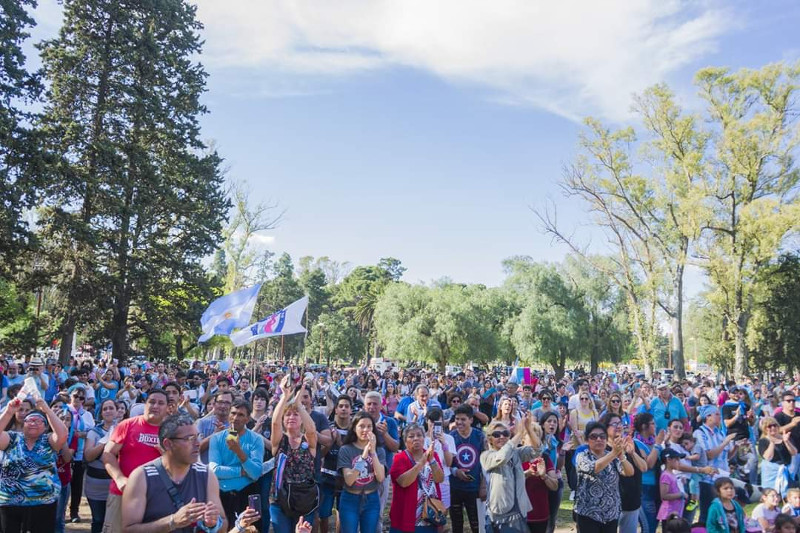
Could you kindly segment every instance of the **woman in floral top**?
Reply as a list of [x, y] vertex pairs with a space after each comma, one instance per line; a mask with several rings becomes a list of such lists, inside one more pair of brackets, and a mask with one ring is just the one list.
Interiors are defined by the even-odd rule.
[[619, 489], [619, 475], [632, 476], [635, 468], [627, 461], [625, 454], [627, 448], [629, 453], [633, 451], [633, 443], [630, 437], [613, 439], [607, 451], [608, 437], [606, 427], [598, 422], [590, 422], [585, 429], [585, 436], [588, 447], [576, 453], [576, 467], [578, 482], [575, 504], [576, 519], [580, 533], [616, 533], [621, 509], [621, 501]]
[[[5, 451], [0, 462], [0, 529], [7, 532], [26, 531], [51, 531], [55, 529], [56, 509], [61, 487], [56, 465], [57, 452], [64, 446], [68, 436], [66, 427], [41, 397], [36, 402], [36, 409], [25, 416], [22, 432], [10, 431], [0, 432], [0, 450]], [[0, 417], [0, 427], [5, 427], [18, 410], [21, 402], [12, 399]], [[46, 433], [48, 422], [53, 429], [53, 433]]]

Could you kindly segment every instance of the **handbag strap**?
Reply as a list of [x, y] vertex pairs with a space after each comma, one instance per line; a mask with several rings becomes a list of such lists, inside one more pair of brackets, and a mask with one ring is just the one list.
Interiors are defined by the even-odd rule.
[[175, 485], [168, 475], [166, 471], [161, 458], [159, 458], [154, 461], [154, 465], [164, 486], [172, 501], [177, 511], [178, 510], [183, 507], [184, 503], [181, 498]]

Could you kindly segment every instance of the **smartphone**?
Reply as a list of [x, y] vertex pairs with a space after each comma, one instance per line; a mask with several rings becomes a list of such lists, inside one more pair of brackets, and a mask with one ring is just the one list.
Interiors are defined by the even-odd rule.
[[260, 514], [261, 510], [261, 494], [252, 494], [248, 496], [248, 507], [256, 511]]
[[433, 433], [434, 437], [437, 437], [442, 434], [443, 429], [442, 424], [442, 422], [438, 421], [440, 422], [434, 422]]

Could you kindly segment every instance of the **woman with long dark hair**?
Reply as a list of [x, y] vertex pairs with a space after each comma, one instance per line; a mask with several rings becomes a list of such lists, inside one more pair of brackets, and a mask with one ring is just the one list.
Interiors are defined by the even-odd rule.
[[[101, 459], [102, 453], [119, 415], [118, 404], [112, 399], [105, 399], [100, 406], [100, 420], [87, 434], [84, 452], [84, 458], [87, 463], [84, 490], [92, 514], [91, 533], [100, 533], [105, 519], [106, 503], [110, 488], [111, 479]], [[124, 401], [119, 403], [126, 405]]]
[[363, 411], [354, 416], [349, 430], [338, 453], [338, 469], [342, 471], [344, 483], [339, 502], [339, 510], [342, 533], [372, 533], [376, 530], [380, 517], [380, 501], [377, 489], [386, 477], [385, 467], [386, 457], [384, 448], [376, 446], [378, 436], [372, 416]]

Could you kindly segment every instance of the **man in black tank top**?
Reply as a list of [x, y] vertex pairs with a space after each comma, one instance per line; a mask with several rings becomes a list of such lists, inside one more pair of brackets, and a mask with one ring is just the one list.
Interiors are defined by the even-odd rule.
[[[206, 465], [198, 462], [199, 452], [199, 436], [192, 417], [182, 414], [176, 414], [165, 418], [159, 430], [159, 442], [164, 451], [162, 457], [136, 468], [131, 474], [123, 495], [122, 508], [123, 530], [129, 533], [140, 533], [165, 530], [192, 533], [195, 529], [212, 533], [228, 531], [220, 500], [218, 480]], [[260, 515], [251, 511], [244, 516], [242, 527], [256, 521]]]

